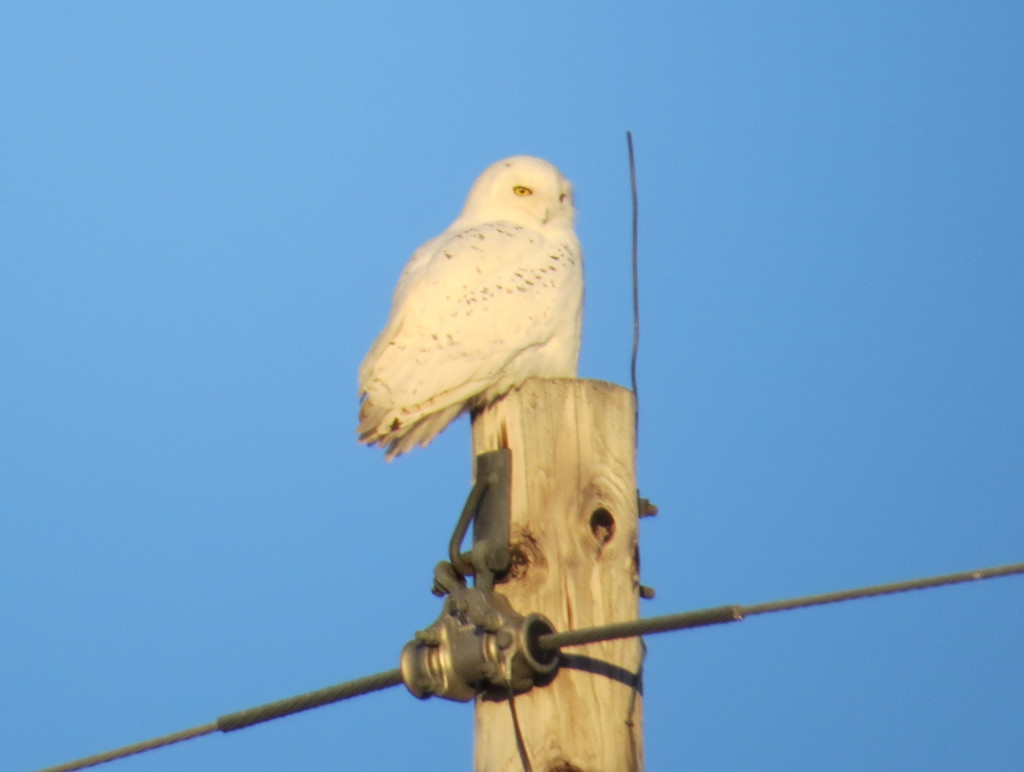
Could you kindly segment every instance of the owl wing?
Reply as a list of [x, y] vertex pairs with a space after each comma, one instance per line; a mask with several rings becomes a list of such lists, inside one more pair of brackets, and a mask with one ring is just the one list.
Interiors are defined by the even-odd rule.
[[364, 400], [360, 413], [360, 440], [389, 446], [389, 458], [417, 444], [425, 444], [484, 392], [493, 387], [523, 353], [547, 345], [564, 321], [558, 313], [561, 286], [575, 268], [579, 250], [573, 235], [568, 243], [552, 244], [542, 233], [501, 221], [447, 232], [415, 252], [400, 282], [389, 321], [360, 368], [360, 390]]

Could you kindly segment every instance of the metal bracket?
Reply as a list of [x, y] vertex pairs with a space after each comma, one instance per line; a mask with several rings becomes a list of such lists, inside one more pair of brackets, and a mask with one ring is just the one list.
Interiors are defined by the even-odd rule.
[[[509, 537], [510, 503], [511, 453], [507, 447], [478, 455], [476, 459], [475, 481], [449, 543], [449, 559], [455, 570], [463, 576], [475, 576], [474, 586], [491, 590], [497, 577], [507, 572], [510, 564]], [[472, 550], [466, 553], [460, 551], [471, 521], [474, 527], [474, 542]]]
[[[425, 698], [434, 695], [457, 701], [469, 701], [481, 692], [493, 691], [498, 697], [529, 690], [538, 679], [552, 677], [559, 665], [559, 651], [540, 649], [539, 638], [555, 631], [549, 620], [541, 614], [518, 615], [505, 597], [493, 589], [496, 580], [506, 573], [510, 565], [509, 534], [511, 452], [506, 448], [476, 456], [475, 481], [449, 543], [449, 562], [440, 562], [434, 572], [434, 594], [447, 597], [441, 615], [429, 628], [418, 631], [401, 653], [401, 670], [404, 683], [415, 696]], [[471, 521], [474, 527], [474, 544], [470, 552], [460, 551]], [[474, 587], [466, 586], [467, 576], [474, 576]]]

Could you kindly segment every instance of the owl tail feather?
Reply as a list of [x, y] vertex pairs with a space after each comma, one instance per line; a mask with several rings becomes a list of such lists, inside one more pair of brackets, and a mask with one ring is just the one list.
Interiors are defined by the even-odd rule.
[[447, 406], [432, 412], [403, 416], [397, 411], [376, 406], [368, 398], [360, 408], [359, 441], [368, 445], [379, 445], [385, 447], [385, 457], [388, 462], [417, 446], [426, 446], [469, 406], [462, 403]]

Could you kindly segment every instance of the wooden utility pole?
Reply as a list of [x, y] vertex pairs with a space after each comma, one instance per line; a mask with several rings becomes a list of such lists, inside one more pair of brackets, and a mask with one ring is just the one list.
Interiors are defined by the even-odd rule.
[[[541, 612], [561, 631], [636, 619], [638, 611], [637, 493], [635, 479], [634, 399], [631, 391], [612, 384], [593, 380], [531, 380], [475, 417], [473, 425], [474, 455], [507, 446], [512, 453], [510, 539], [513, 564], [509, 581], [498, 586], [519, 613]], [[534, 772], [637, 772], [642, 769], [642, 703], [637, 676], [642, 662], [642, 642], [636, 637], [564, 649], [561, 669], [551, 683], [515, 697], [514, 704], [525, 751]], [[524, 772], [509, 701], [476, 698], [475, 772]]]

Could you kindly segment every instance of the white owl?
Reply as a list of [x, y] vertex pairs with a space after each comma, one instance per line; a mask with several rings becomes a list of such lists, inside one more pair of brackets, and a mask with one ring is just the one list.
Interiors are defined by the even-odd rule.
[[580, 344], [583, 298], [582, 252], [573, 227], [574, 213], [571, 184], [551, 163], [535, 157], [514, 156], [490, 165], [474, 183], [460, 216], [442, 233], [417, 249], [404, 269], [394, 294], [390, 318], [360, 366], [360, 442], [385, 446], [388, 461], [418, 445], [426, 445], [462, 412], [487, 405], [531, 378], [576, 377]]

